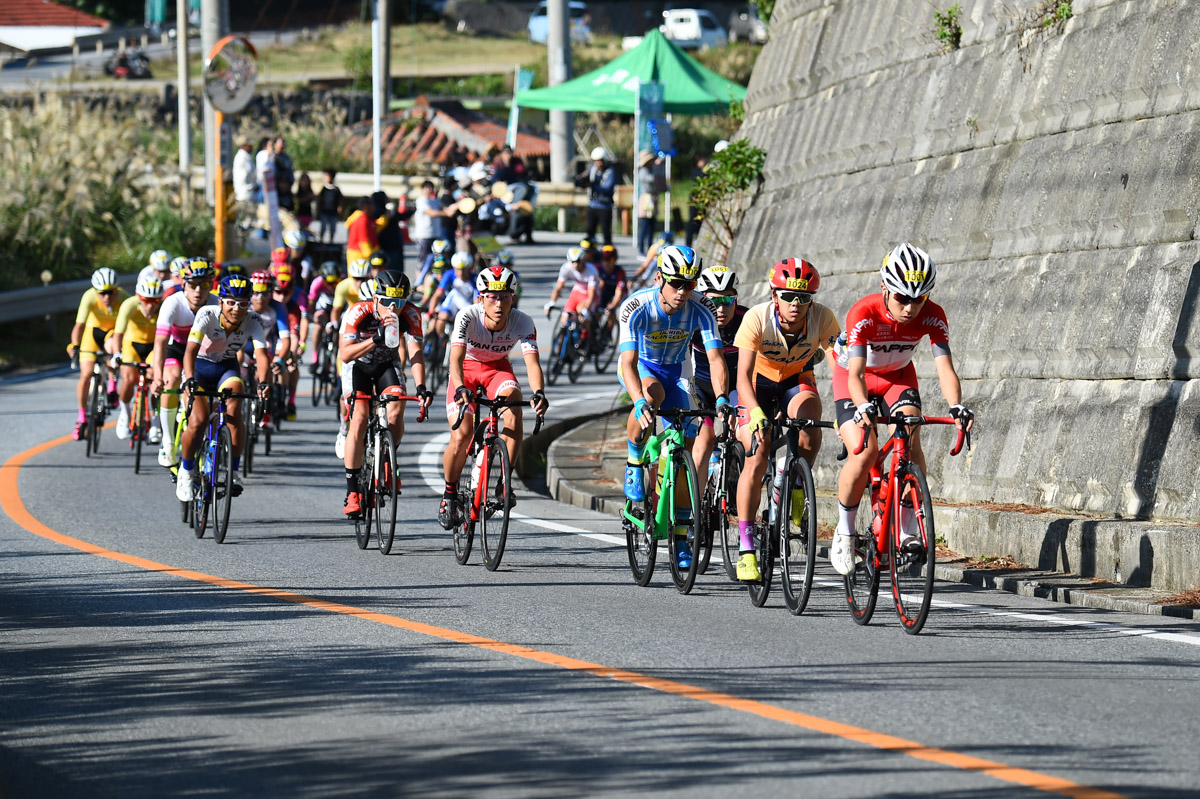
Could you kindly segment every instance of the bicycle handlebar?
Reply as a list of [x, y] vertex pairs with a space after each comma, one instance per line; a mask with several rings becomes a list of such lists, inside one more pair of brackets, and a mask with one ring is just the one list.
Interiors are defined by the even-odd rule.
[[399, 401], [412, 401], [418, 403], [418, 409], [417, 422], [422, 423], [427, 417], [427, 408], [423, 403], [423, 399], [417, 396], [389, 394], [377, 397], [377, 401], [386, 406], [388, 403]]
[[[957, 426], [957, 420], [952, 417], [907, 416], [897, 413], [887, 419], [877, 420], [877, 424], [881, 422], [892, 425], [915, 426], [928, 424], [955, 425], [957, 430], [956, 440], [950, 451], [950, 456], [956, 456], [961, 452], [965, 444], [966, 448], [970, 450], [970, 433]], [[858, 455], [862, 453], [866, 446], [867, 439], [871, 428], [863, 428], [859, 445], [854, 449], [853, 454]]]
[[[785, 418], [783, 419], [772, 419], [767, 421], [773, 426], [778, 426], [786, 429], [788, 428], [800, 430], [805, 430], [815, 428], [836, 429], [836, 425], [830, 421], [807, 419], [797, 419]], [[747, 456], [752, 458], [758, 449], [759, 443], [757, 436], [753, 436], [751, 446]]]
[[[504, 408], [510, 408], [523, 407], [533, 402], [524, 400], [499, 399], [489, 400], [484, 392], [483, 387], [478, 387], [472, 400], [475, 404], [487, 406], [494, 411]], [[451, 429], [456, 430], [461, 426], [471, 402], [469, 402], [463, 404], [460, 408], [458, 416]], [[538, 413], [532, 435], [537, 435], [541, 428], [545, 417]]]

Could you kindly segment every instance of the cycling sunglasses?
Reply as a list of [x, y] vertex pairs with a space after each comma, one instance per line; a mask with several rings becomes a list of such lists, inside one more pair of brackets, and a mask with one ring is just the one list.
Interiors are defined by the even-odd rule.
[[665, 284], [675, 289], [681, 291], [694, 290], [698, 282], [694, 280], [668, 279]]
[[924, 295], [917, 297], [912, 297], [900, 294], [892, 293], [891, 297], [903, 306], [912, 305], [918, 305], [922, 303], [926, 300], [928, 295]]
[[780, 291], [775, 293], [778, 300], [786, 304], [790, 304], [795, 303], [803, 305], [811, 303], [813, 299], [813, 294], [805, 292]]
[[105, 290], [100, 290], [96, 293], [101, 296], [110, 296], [115, 293], [115, 289], [107, 289]]
[[707, 295], [709, 300], [715, 305], [719, 307], [724, 306], [730, 306], [736, 304], [738, 298], [734, 295], [727, 296], [719, 295]]
[[227, 306], [245, 309], [248, 309], [250, 305], [250, 300], [244, 299], [222, 298], [221, 302]]

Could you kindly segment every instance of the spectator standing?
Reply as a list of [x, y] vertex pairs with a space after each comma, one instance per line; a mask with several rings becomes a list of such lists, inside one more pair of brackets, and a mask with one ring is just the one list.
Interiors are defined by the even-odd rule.
[[576, 185], [581, 188], [587, 188], [589, 193], [586, 218], [587, 238], [595, 242], [597, 230], [603, 231], [604, 244], [612, 244], [612, 229], [613, 199], [616, 187], [617, 174], [606, 150], [602, 147], [595, 147], [591, 153], [592, 165], [586, 173], [582, 173], [576, 177]]
[[414, 213], [410, 225], [410, 233], [418, 243], [417, 263], [423, 264], [430, 252], [434, 240], [442, 237], [439, 230], [435, 229], [435, 223], [451, 218], [455, 213], [451, 210], [446, 210], [437, 195], [433, 182], [426, 180], [421, 187], [421, 192], [416, 201]]
[[376, 216], [376, 229], [380, 249], [388, 255], [389, 268], [404, 272], [403, 233], [400, 227], [401, 216], [397, 211], [397, 207], [382, 190], [372, 194], [373, 212]]
[[639, 153], [637, 178], [639, 187], [638, 228], [638, 237], [637, 248], [639, 256], [643, 258], [653, 244], [658, 207], [658, 182], [656, 174], [660, 160], [653, 152], [646, 150]]
[[505, 145], [494, 160], [492, 166], [492, 182], [503, 182], [511, 185], [524, 183], [528, 180], [526, 167], [522, 159], [516, 156], [510, 146]]
[[277, 195], [280, 207], [294, 214], [294, 198], [293, 189], [295, 181], [295, 175], [291, 157], [285, 152], [286, 144], [284, 137], [275, 138], [273, 149], [275, 162], [276, 182]]
[[375, 220], [372, 214], [373, 204], [369, 197], [364, 197], [359, 201], [358, 210], [354, 211], [346, 221], [347, 233], [347, 245], [346, 249], [348, 266], [358, 260], [365, 260], [379, 248], [379, 244]]
[[295, 201], [296, 205], [295, 209], [298, 220], [302, 228], [308, 229], [313, 220], [313, 206], [315, 198], [310, 176], [306, 171], [299, 176], [297, 183]]
[[317, 198], [317, 206], [320, 222], [320, 238], [322, 242], [326, 241], [326, 235], [328, 231], [328, 242], [333, 243], [337, 223], [342, 213], [343, 207], [343, 194], [335, 184], [336, 172], [333, 168], [327, 168], [324, 172], [324, 184]]
[[247, 229], [253, 222], [257, 215], [256, 193], [259, 189], [251, 141], [242, 139], [234, 156], [232, 174], [235, 201], [237, 205], [237, 214], [239, 225]]

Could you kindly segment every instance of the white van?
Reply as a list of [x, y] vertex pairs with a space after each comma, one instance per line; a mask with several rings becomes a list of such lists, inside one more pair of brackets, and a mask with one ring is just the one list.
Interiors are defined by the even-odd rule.
[[727, 45], [727, 34], [725, 29], [711, 12], [704, 9], [671, 9], [663, 12], [664, 22], [660, 29], [666, 37], [683, 49], [705, 49], [711, 47], [721, 47]]

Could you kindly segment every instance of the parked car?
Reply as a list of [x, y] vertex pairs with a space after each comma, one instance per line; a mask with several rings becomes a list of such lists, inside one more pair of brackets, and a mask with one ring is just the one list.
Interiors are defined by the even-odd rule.
[[[586, 3], [579, 0], [572, 0], [569, 4], [570, 22], [570, 37], [572, 42], [585, 44], [590, 43], [591, 36], [590, 25], [590, 16]], [[548, 42], [548, 25], [547, 2], [539, 2], [529, 19], [528, 26], [529, 37], [532, 43], [543, 44]]]
[[730, 42], [745, 41], [755, 44], [762, 44], [766, 42], [767, 36], [767, 24], [759, 18], [756, 8], [753, 4], [743, 3], [730, 13], [728, 31]]
[[663, 34], [681, 48], [688, 49], [702, 49], [725, 46], [727, 42], [726, 30], [709, 10], [686, 8], [663, 11], [664, 23], [659, 27]]

